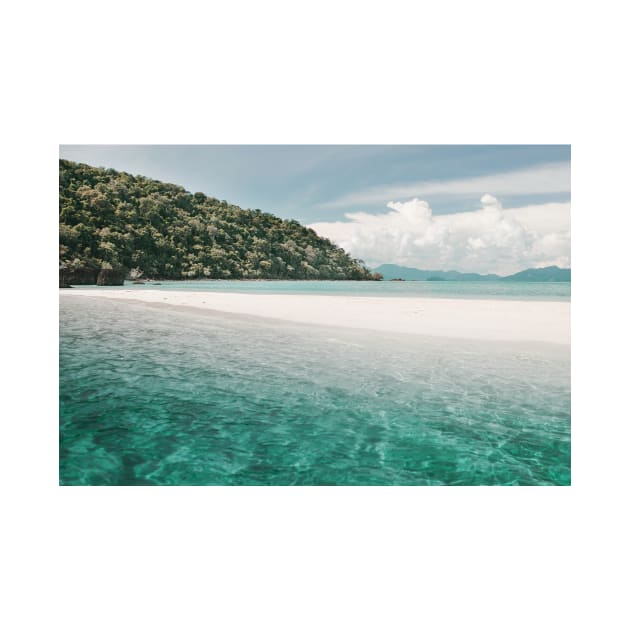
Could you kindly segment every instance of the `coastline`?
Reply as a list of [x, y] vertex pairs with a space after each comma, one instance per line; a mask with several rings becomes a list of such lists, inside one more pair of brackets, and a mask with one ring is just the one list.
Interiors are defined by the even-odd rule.
[[133, 290], [112, 291], [95, 289], [86, 290], [74, 289], [60, 289], [60, 296], [66, 295], [146, 303], [168, 307], [187, 308], [269, 318], [299, 323], [447, 338], [504, 341], [540, 342], [570, 345], [570, 302], [501, 300], [429, 297], [386, 297], [277, 294], [203, 292], [199, 291]]

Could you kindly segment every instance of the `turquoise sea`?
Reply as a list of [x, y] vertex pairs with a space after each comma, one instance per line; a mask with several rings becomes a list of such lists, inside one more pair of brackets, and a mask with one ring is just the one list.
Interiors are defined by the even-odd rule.
[[[160, 281], [156, 283], [149, 281], [142, 285], [137, 285], [127, 281], [123, 287], [91, 287], [115, 291], [132, 289], [137, 290], [169, 290], [235, 292], [248, 293], [350, 295], [403, 297], [437, 297], [460, 298], [570, 301], [571, 282], [537, 282], [485, 281], [480, 282], [468, 281], [383, 281], [379, 282], [363, 281], [239, 281], [217, 280], [192, 280], [190, 281]], [[81, 289], [91, 288], [82, 285]]]
[[[70, 485], [422, 485], [570, 484], [570, 348], [561, 345], [449, 340], [304, 325], [233, 315], [181, 310], [72, 295], [72, 289], [60, 292], [60, 484]], [[324, 283], [208, 282], [209, 290], [266, 290], [279, 283], [284, 290], [335, 291], [348, 284], [348, 291], [415, 291], [415, 285], [430, 285], [429, 292], [462, 283]], [[544, 287], [546, 300], [555, 289]], [[133, 285], [138, 290], [159, 287]], [[177, 283], [188, 289], [195, 283]]]

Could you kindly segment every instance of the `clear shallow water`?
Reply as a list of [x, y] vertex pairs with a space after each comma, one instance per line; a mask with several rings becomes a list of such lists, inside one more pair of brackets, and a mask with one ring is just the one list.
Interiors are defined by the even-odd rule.
[[72, 297], [70, 292], [60, 297], [60, 484], [259, 485], [272, 484], [407, 485], [570, 484], [570, 349], [542, 344], [534, 346], [429, 339], [320, 327], [309, 327], [253, 318], [180, 311], [95, 298]]
[[[403, 282], [383, 281], [379, 282], [361, 281], [231, 281], [215, 280], [213, 281], [163, 281], [158, 285], [151, 283], [136, 285], [127, 281], [124, 287], [91, 287], [110, 290], [132, 289], [137, 290], [174, 290], [232, 292], [249, 293], [351, 295], [412, 297], [416, 296], [460, 298], [570, 301], [571, 282], [550, 283], [520, 282], [424, 281], [409, 281]], [[80, 286], [79, 288], [90, 288], [90, 286]]]

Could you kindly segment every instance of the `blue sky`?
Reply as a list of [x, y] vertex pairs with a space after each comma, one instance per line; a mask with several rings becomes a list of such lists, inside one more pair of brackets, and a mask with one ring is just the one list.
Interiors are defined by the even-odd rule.
[[527, 267], [552, 265], [570, 266], [570, 145], [347, 145], [60, 145], [60, 157], [97, 166], [108, 167], [181, 185], [191, 192], [202, 192], [245, 208], [255, 208], [307, 224], [372, 266], [388, 262], [429, 269], [451, 269], [492, 273], [512, 273]]

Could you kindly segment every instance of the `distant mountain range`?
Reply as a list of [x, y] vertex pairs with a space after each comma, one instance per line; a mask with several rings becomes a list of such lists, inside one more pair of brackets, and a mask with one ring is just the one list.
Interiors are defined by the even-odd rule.
[[378, 273], [382, 275], [384, 280], [433, 281], [447, 281], [451, 280], [468, 281], [514, 281], [537, 282], [571, 282], [571, 270], [552, 266], [541, 268], [532, 268], [507, 276], [501, 276], [494, 274], [465, 273], [453, 271], [423, 270], [391, 264], [384, 264], [372, 269], [373, 273]]
[[531, 268], [503, 278], [503, 280], [525, 281], [534, 282], [571, 282], [571, 269], [563, 269], [556, 266], [549, 266], [551, 267], [537, 268]]

